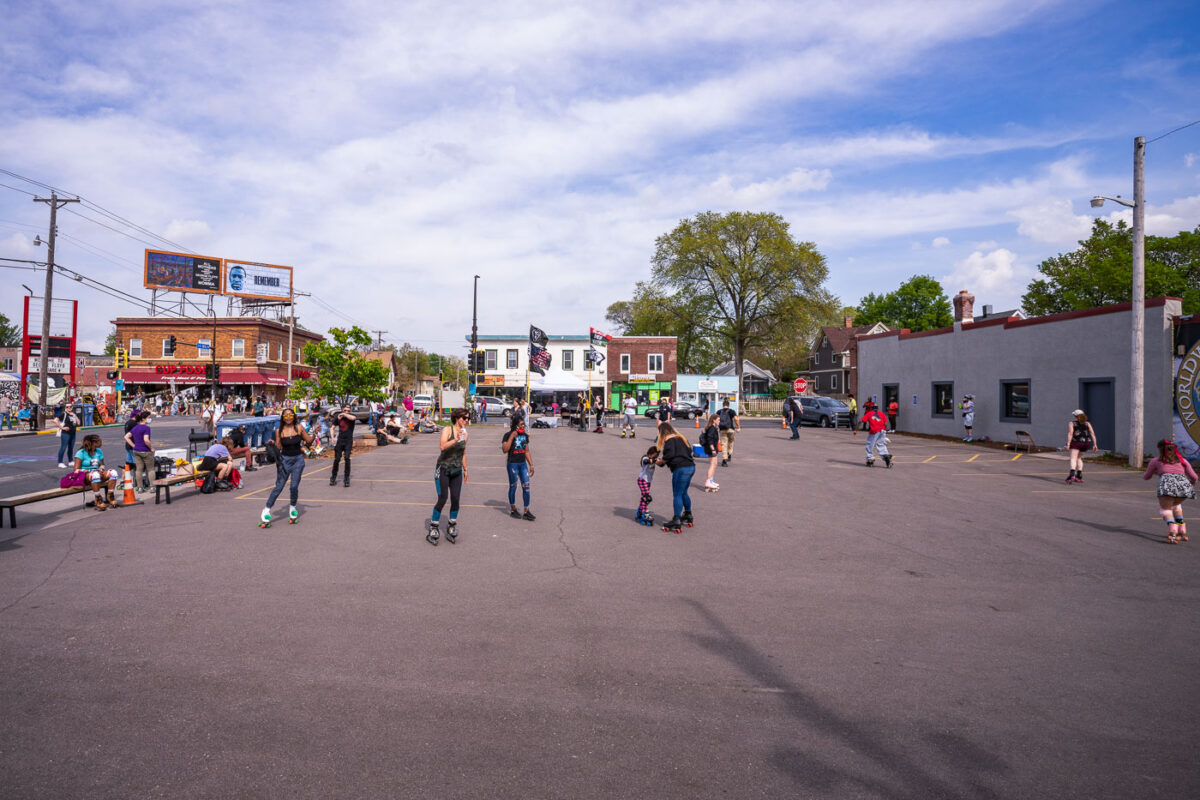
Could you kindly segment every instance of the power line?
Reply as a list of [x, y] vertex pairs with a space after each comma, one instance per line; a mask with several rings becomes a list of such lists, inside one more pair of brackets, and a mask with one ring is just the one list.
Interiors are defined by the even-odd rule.
[[36, 194], [4, 183], [0, 183], [0, 186], [31, 196], [36, 196]]
[[1174, 133], [1180, 131], [1198, 124], [1200, 124], [1200, 120], [1197, 120], [1190, 123], [1183, 125], [1147, 141], [1146, 144], [1152, 143], [1173, 134]]
[[91, 217], [69, 209], [65, 209], [70, 213], [88, 221], [96, 225], [139, 242], [150, 247], [155, 248], [161, 246], [156, 243], [147, 241], [134, 235], [129, 233], [105, 224]]

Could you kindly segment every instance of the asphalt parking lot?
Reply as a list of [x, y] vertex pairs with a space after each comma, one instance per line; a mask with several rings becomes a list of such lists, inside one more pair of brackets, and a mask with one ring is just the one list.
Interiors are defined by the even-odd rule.
[[[1200, 664], [1200, 542], [1167, 546], [1150, 484], [1125, 469], [1091, 467], [1082, 486], [1064, 486], [1065, 462], [894, 435], [895, 468], [863, 466], [864, 435], [806, 428], [795, 443], [779, 427], [746, 426], [716, 495], [692, 489], [697, 526], [677, 536], [633, 523], [639, 458], [650, 441], [566, 430], [532, 431], [534, 523], [509, 519], [500, 426], [473, 427], [457, 544], [427, 545], [421, 528], [432, 501], [433, 435], [356, 457], [351, 488], [328, 486], [328, 462], [309, 462], [302, 489], [300, 525], [256, 526], [271, 472], [253, 473], [243, 491], [205, 497], [185, 488], [170, 505], [87, 512], [69, 498], [19, 510], [19, 529], [0, 531], [0, 795], [6, 798], [480, 798], [812, 797], [819, 798], [1179, 798], [1200, 796], [1200, 774], [1190, 748], [1197, 731]], [[653, 512], [669, 516], [669, 473], [655, 477]]]

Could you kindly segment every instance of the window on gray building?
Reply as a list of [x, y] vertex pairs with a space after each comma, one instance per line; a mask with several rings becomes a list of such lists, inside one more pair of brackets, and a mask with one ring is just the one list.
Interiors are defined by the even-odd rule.
[[830, 376], [830, 390], [836, 391], [838, 388], [838, 377], [837, 373], [832, 373]]
[[1030, 420], [1030, 383], [1028, 379], [1001, 381], [1001, 420], [1022, 422]]
[[932, 404], [933, 416], [954, 417], [954, 386], [952, 382], [936, 382], [932, 384], [933, 400]]

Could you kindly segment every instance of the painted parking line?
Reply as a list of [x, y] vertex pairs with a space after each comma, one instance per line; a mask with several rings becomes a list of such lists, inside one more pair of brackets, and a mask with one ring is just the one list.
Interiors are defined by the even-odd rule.
[[[434, 500], [421, 502], [417, 501], [390, 501], [343, 499], [301, 498], [301, 505], [316, 505], [324, 503], [347, 504], [376, 504], [391, 505], [433, 507]], [[497, 508], [493, 505], [460, 503], [460, 508]]]
[[1128, 493], [1143, 494], [1147, 493], [1147, 489], [1125, 490], [1091, 490], [1069, 489], [1062, 489], [1060, 490], [1031, 490], [1031, 493], [1057, 493], [1080, 494], [1117, 494]]

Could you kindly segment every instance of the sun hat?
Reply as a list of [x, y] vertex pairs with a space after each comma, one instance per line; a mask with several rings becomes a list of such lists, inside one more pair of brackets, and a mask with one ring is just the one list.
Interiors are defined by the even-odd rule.
[[1085, 412], [1081, 409], [1076, 409], [1072, 412], [1072, 416], [1076, 416], [1076, 417], [1084, 414]]

